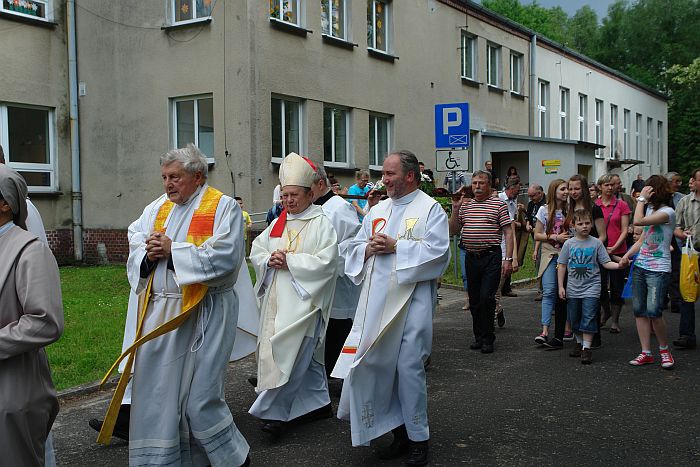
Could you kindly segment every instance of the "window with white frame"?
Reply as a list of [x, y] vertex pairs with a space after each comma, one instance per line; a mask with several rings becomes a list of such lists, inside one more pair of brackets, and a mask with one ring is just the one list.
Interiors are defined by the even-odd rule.
[[636, 114], [635, 131], [635, 160], [641, 160], [641, 135], [642, 119], [642, 115], [638, 113]]
[[657, 146], [657, 162], [660, 170], [662, 166], [663, 152], [663, 123], [660, 121], [658, 121], [657, 126], [657, 140], [656, 138]]
[[653, 118], [647, 118], [646, 140], [647, 152], [647, 162], [651, 165], [653, 158]]
[[369, 160], [370, 166], [381, 167], [386, 156], [390, 150], [391, 138], [391, 117], [386, 115], [370, 114], [369, 119]]
[[350, 140], [349, 136], [350, 118], [350, 113], [348, 109], [342, 107], [330, 105], [324, 106], [324, 116], [323, 120], [324, 128], [324, 161], [331, 164], [348, 165], [349, 161], [349, 152]]
[[49, 21], [53, 19], [52, 10], [52, 0], [2, 0], [0, 3], [0, 11], [6, 13], [45, 21]]
[[300, 26], [302, 25], [301, 20], [301, 16], [302, 0], [270, 0], [270, 18], [295, 25]]
[[548, 115], [549, 93], [549, 83], [545, 81], [540, 80], [538, 84], [538, 103], [537, 107], [538, 113], [538, 119], [539, 137], [549, 137], [549, 120]]
[[[604, 135], [602, 127], [603, 115], [603, 101], [596, 99], [595, 102], [595, 118], [594, 122], [595, 132], [595, 143], [599, 145], [604, 145]], [[596, 149], [596, 156], [603, 156], [603, 149]]]
[[476, 81], [476, 74], [477, 40], [475, 36], [471, 35], [464, 30], [461, 30], [461, 77]]
[[616, 124], [618, 117], [618, 109], [616, 105], [612, 104], [610, 106], [610, 149], [609, 156], [611, 159], [616, 158], [617, 147], [618, 141], [618, 128]]
[[177, 23], [195, 21], [208, 18], [211, 16], [212, 9], [215, 2], [211, 0], [171, 0], [172, 6], [172, 22]]
[[501, 46], [491, 43], [487, 43], [487, 84], [496, 87], [501, 87]]
[[563, 139], [570, 139], [570, 131], [569, 127], [570, 119], [570, 91], [566, 88], [560, 87], [560, 137]]
[[577, 119], [578, 119], [579, 141], [587, 141], [588, 136], [587, 135], [587, 96], [583, 94], [579, 94], [579, 104], [578, 115]]
[[179, 148], [185, 147], [187, 144], [191, 143], [197, 146], [212, 162], [215, 154], [214, 149], [214, 134], [213, 101], [212, 95], [202, 95], [204, 96], [186, 97], [172, 99], [173, 105], [173, 120], [172, 124], [173, 132], [172, 146]]
[[57, 173], [56, 168], [54, 115], [53, 109], [39, 107], [0, 103], [0, 141], [5, 153], [6, 162], [24, 177], [31, 192], [52, 192], [58, 189]]
[[515, 52], [511, 52], [510, 57], [510, 90], [515, 93], [522, 94], [523, 86], [523, 55]]
[[349, 39], [347, 33], [350, 28], [348, 27], [349, 17], [347, 14], [347, 5], [349, 0], [321, 0], [321, 21], [323, 34], [345, 40]]
[[369, 48], [381, 51], [387, 53], [390, 51], [390, 34], [391, 4], [389, 0], [368, 0], [367, 5], [367, 43]]
[[271, 118], [272, 158], [282, 159], [291, 152], [302, 153], [303, 108], [301, 100], [285, 97], [275, 97], [273, 96], [271, 100]]
[[624, 109], [623, 114], [623, 159], [629, 159], [630, 155], [630, 125], [631, 115], [629, 109]]

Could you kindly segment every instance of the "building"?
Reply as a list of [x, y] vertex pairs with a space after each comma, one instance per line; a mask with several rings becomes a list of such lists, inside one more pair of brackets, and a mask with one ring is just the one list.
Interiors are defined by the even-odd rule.
[[[435, 103], [470, 102], [471, 122], [470, 172], [490, 159], [500, 175], [513, 164], [524, 179], [541, 184], [580, 171], [594, 178], [610, 169], [622, 173], [625, 185], [632, 182], [638, 170], [622, 171], [641, 160], [644, 175], [666, 170], [667, 104], [663, 95], [467, 0], [194, 0], [132, 1], [82, 0], [75, 5], [80, 136], [79, 141], [80, 190], [72, 188], [68, 61], [65, 20], [71, 1], [23, 1], [44, 8], [46, 19], [26, 18], [27, 14], [0, 9], [0, 32], [9, 28], [21, 35], [44, 55], [19, 56], [4, 48], [3, 61], [12, 65], [11, 85], [0, 88], [0, 106], [42, 107], [48, 123], [48, 187], [35, 182], [30, 190], [45, 220], [57, 256], [71, 256], [75, 238], [82, 239], [84, 260], [96, 261], [100, 242], [111, 261], [123, 261], [127, 255], [125, 229], [161, 191], [157, 157], [170, 148], [194, 142], [209, 156], [211, 185], [243, 197], [251, 212], [268, 210], [282, 157], [292, 150], [322, 161], [345, 184], [351, 183], [356, 168], [371, 168], [373, 179], [379, 176], [383, 157], [391, 147], [411, 148], [430, 168], [435, 166], [433, 111]], [[14, 131], [0, 118], [3, 146], [11, 148], [11, 165], [26, 168], [13, 151]], [[73, 213], [71, 192], [82, 194], [82, 220]], [[40, 93], [23, 84], [35, 81], [39, 75]], [[77, 237], [72, 224], [81, 224]]]

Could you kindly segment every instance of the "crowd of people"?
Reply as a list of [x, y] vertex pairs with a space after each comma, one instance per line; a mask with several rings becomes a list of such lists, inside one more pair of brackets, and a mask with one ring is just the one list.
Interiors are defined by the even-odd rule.
[[[437, 305], [439, 281], [449, 262], [450, 235], [458, 235], [464, 287], [468, 297], [464, 309], [471, 312], [473, 339], [469, 348], [488, 354], [495, 352], [496, 328], [507, 324], [501, 296], [518, 296], [511, 288], [511, 275], [527, 261], [535, 262], [541, 291], [540, 326], [534, 342], [549, 350], [563, 349], [565, 340], [576, 341], [569, 354], [590, 365], [605, 325], [612, 334], [620, 333], [622, 307], [629, 296], [642, 352], [628, 363], [637, 366], [653, 363], [652, 336], [657, 340], [662, 369], [674, 367], [663, 312], [667, 305], [681, 313], [680, 337], [672, 345], [685, 349], [695, 348], [694, 303], [685, 302], [678, 290], [681, 245], [700, 249], [700, 168], [691, 174], [689, 195], [681, 196], [679, 174], [654, 175], [632, 187], [638, 196], [625, 195], [618, 175], [604, 174], [592, 185], [580, 174], [552, 181], [546, 189], [533, 183], [527, 188], [528, 204], [520, 203], [522, 182], [512, 166], [501, 183], [489, 162], [470, 176], [454, 172], [444, 179], [444, 189], [451, 197], [451, 214], [420, 188], [435, 179], [411, 151], [393, 151], [384, 159], [381, 179], [372, 183], [368, 171], [357, 171], [356, 183], [345, 189], [311, 159], [291, 153], [282, 162], [266, 229], [251, 241], [249, 258], [257, 277], [253, 286], [245, 262], [252, 222], [240, 198], [231, 198], [208, 184], [207, 158], [192, 145], [163, 154], [159, 163], [164, 192], [129, 227], [128, 279], [131, 286], [122, 353], [104, 379], [117, 370], [122, 374], [104, 418], [89, 420], [104, 445], [114, 436], [128, 440], [130, 465], [248, 465], [250, 447], [235, 423], [225, 399], [225, 371], [229, 363], [255, 352], [258, 373], [249, 380], [257, 394], [249, 412], [274, 442], [299, 425], [334, 416], [329, 381], [342, 384], [336, 417], [349, 422], [352, 446], [362, 446], [391, 431], [393, 442], [377, 452], [380, 459], [404, 457], [409, 466], [429, 463], [428, 397], [425, 370], [431, 354], [433, 315]], [[0, 263], [0, 388], [0, 445], [12, 465], [50, 465], [53, 458], [50, 430], [58, 407], [43, 347], [61, 337], [63, 319], [57, 265], [44, 239], [29, 226], [41, 224], [27, 197], [26, 183], [18, 173], [0, 163], [0, 252], [12, 261]], [[530, 238], [534, 241], [533, 256], [525, 258]]]

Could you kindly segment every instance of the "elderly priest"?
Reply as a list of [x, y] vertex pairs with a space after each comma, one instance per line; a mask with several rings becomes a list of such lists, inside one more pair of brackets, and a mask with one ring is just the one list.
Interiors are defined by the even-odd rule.
[[26, 227], [27, 209], [26, 201], [27, 187], [23, 177], [7, 166], [0, 163], [0, 447], [1, 465], [16, 466], [43, 466], [45, 461], [45, 442], [58, 411], [58, 403], [44, 347], [59, 339], [63, 330], [63, 312], [58, 267], [51, 251], [36, 235], [28, 232]]
[[135, 328], [133, 344], [126, 349], [110, 371], [123, 359], [127, 361], [97, 441], [106, 444], [110, 439], [131, 370], [131, 410], [129, 428], [129, 458], [132, 465], [155, 465], [236, 466], [249, 464], [249, 446], [235, 424], [224, 397], [224, 377], [236, 334], [239, 304], [234, 288], [244, 256], [244, 242], [242, 214], [237, 202], [207, 184], [207, 160], [193, 144], [185, 148], [172, 150], [162, 156], [160, 162], [164, 193], [145, 208], [140, 218], [129, 227], [130, 253], [127, 264], [127, 276], [137, 300], [130, 300], [130, 312]]
[[323, 362], [323, 343], [334, 294], [337, 275], [338, 249], [336, 231], [320, 206], [312, 204], [315, 195], [311, 189], [315, 171], [313, 163], [292, 152], [282, 162], [279, 173], [285, 211], [253, 242], [250, 258], [256, 272], [257, 280], [255, 290], [260, 300], [261, 316], [257, 356], [258, 361], [257, 398], [250, 410], [251, 414], [263, 420], [262, 429], [274, 438], [281, 436], [292, 424], [332, 416], [327, 380]]

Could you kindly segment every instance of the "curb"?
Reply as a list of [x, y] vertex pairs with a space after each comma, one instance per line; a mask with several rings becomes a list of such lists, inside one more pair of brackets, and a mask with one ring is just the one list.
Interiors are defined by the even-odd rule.
[[107, 381], [101, 390], [100, 386], [100, 382], [98, 381], [66, 389], [58, 392], [57, 396], [60, 403], [64, 403], [76, 399], [91, 395], [104, 390], [110, 389], [116, 386], [120, 378], [117, 377]]
[[[537, 282], [537, 278], [527, 278], [525, 279], [521, 279], [517, 281], [512, 282], [510, 286], [516, 287], [523, 288], [527, 286], [535, 284]], [[463, 287], [462, 286], [445, 283], [441, 283], [441, 288], [463, 291]]]

